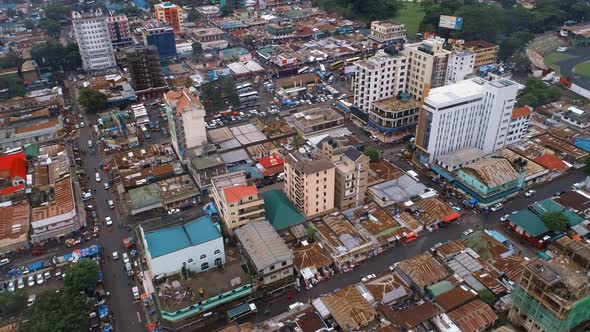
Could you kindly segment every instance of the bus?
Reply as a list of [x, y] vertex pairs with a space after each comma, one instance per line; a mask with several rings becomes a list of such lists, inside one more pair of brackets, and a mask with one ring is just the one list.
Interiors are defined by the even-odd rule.
[[243, 93], [249, 90], [252, 86], [253, 85], [249, 83], [246, 83], [242, 84], [236, 85], [236, 89], [237, 93]]
[[257, 306], [253, 303], [244, 303], [227, 311], [227, 316], [229, 321], [232, 322], [240, 318], [255, 312], [257, 311]]
[[346, 63], [349, 64], [350, 64], [359, 60], [360, 60], [360, 57], [354, 57], [346, 59]]
[[330, 70], [335, 70], [340, 68], [344, 65], [344, 61], [343, 60], [339, 60], [330, 64]]
[[309, 67], [305, 66], [307, 67], [304, 67], [300, 69], [299, 69], [297, 73], [299, 74], [303, 74], [308, 72], [309, 71]]
[[239, 95], [239, 99], [240, 103], [250, 102], [252, 101], [256, 101], [258, 97], [258, 92], [254, 91], [250, 92], [243, 93]]
[[320, 64], [320, 68], [321, 72], [325, 73], [326, 71], [325, 65], [324, 64]]

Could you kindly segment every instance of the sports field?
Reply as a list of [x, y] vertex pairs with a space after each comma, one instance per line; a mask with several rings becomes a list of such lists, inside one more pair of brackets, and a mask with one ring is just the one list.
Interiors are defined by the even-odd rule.
[[574, 58], [576, 57], [568, 54], [557, 52], [555, 52], [555, 51], [548, 54], [544, 57], [544, 61], [547, 66], [554, 70], [558, 73], [560, 72], [560, 67], [557, 63], [557, 62]]
[[590, 77], [590, 62], [584, 62], [575, 66], [573, 70], [576, 74], [584, 75], [585, 76]]
[[420, 3], [405, 1], [400, 1], [402, 8], [398, 12], [392, 19], [394, 21], [399, 22], [404, 24], [407, 30], [406, 35], [411, 39], [416, 39], [416, 35], [420, 23], [425, 14], [423, 9]]

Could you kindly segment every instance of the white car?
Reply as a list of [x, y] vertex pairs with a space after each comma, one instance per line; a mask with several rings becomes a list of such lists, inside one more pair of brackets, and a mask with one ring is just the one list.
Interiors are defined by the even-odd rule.
[[127, 253], [123, 253], [122, 255], [123, 259], [123, 261], [125, 264], [130, 262], [130, 260]]
[[101, 181], [100, 174], [97, 172], [96, 171], [95, 178], [96, 182], [100, 183]]
[[116, 251], [112, 253], [112, 256], [113, 260], [117, 260], [119, 259], [118, 252], [117, 253]]
[[140, 299], [139, 288], [137, 286], [133, 286], [135, 287], [132, 287], [132, 291], [134, 299], [134, 300], [138, 300]]
[[80, 125], [76, 123], [74, 127], [75, 127], [76, 130], [80, 128], [79, 126]]
[[15, 284], [14, 280], [11, 280], [8, 284], [8, 288], [6, 289], [10, 292], [14, 292], [15, 290]]
[[27, 283], [29, 287], [33, 287], [35, 284], [35, 280], [33, 275], [29, 275], [28, 280], [27, 278]]
[[503, 204], [499, 203], [496, 204], [491, 207], [491, 211], [493, 211], [494, 212], [499, 210], [503, 208]]
[[84, 122], [80, 122], [80, 126], [81, 128], [85, 127], [85, 123]]
[[108, 202], [109, 208], [114, 209], [115, 207], [113, 200], [109, 200]]
[[473, 233], [474, 231], [473, 229], [469, 229], [463, 232], [464, 237], [465, 236], [467, 236]]
[[51, 275], [50, 271], [46, 271], [44, 274], [45, 281], [46, 280], [47, 280], [51, 279]]
[[109, 184], [105, 182], [103, 185], [104, 185], [105, 190], [111, 189], [110, 188]]
[[374, 274], [370, 274], [366, 276], [361, 279], [364, 283], [365, 282], [371, 279], [376, 278], [376, 275]]
[[[23, 279], [24, 278], [19, 278], [17, 282], [17, 288], [19, 289], [23, 289], [25, 286]], [[33, 284], [34, 286], [34, 282], [33, 280]]]
[[559, 47], [555, 50], [558, 52], [562, 53], [567, 51], [568, 49], [568, 47]]
[[511, 216], [508, 214], [505, 215], [500, 218], [500, 221], [504, 221], [509, 220], [507, 219]]
[[80, 113], [79, 112], [78, 117], [81, 119], [83, 119], [83, 115]]
[[528, 197], [530, 197], [536, 194], [536, 191], [534, 190], [529, 190], [525, 192], [525, 196]]
[[107, 226], [111, 226], [113, 223], [113, 222], [110, 216], [106, 217], [105, 218], [105, 222]]
[[44, 274], [41, 273], [37, 274], [37, 279], [36, 277], [37, 283], [38, 285], [42, 285], [44, 281], [43, 275]]

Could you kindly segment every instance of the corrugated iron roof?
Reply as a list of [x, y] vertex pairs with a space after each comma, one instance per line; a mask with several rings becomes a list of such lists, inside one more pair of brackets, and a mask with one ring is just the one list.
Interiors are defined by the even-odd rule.
[[478, 299], [476, 299], [448, 313], [449, 318], [454, 321], [463, 332], [475, 332], [482, 331], [493, 324], [498, 318], [496, 314], [489, 305]]
[[494, 188], [515, 180], [519, 178], [519, 174], [509, 161], [503, 158], [490, 158], [488, 159], [483, 159], [463, 168], [463, 170], [479, 178], [488, 188]]
[[350, 286], [322, 297], [321, 300], [328, 309], [340, 327], [344, 330], [349, 330], [356, 329], [369, 323], [374, 320], [376, 316], [376, 312], [370, 304], [357, 289], [355, 285]]
[[478, 297], [477, 293], [470, 288], [462, 285], [440, 295], [435, 297], [435, 302], [442, 308], [447, 312], [451, 311], [470, 301], [474, 300]]
[[441, 264], [428, 254], [421, 254], [404, 261], [400, 262], [399, 267], [413, 282], [421, 288], [431, 285], [445, 278], [450, 274]]
[[293, 258], [295, 267], [300, 271], [308, 267], [313, 267], [317, 269], [328, 266], [332, 263], [331, 257], [327, 254], [325, 250], [320, 247], [317, 243], [314, 243], [309, 245], [296, 248], [293, 249], [294, 260]]
[[249, 223], [235, 230], [236, 236], [242, 245], [258, 271], [262, 271], [267, 267], [277, 263], [293, 259], [293, 255], [282, 239], [279, 236], [270, 223], [267, 220]]

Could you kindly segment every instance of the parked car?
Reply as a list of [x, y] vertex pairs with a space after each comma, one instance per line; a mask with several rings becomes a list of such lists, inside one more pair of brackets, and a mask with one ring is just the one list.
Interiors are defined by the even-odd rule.
[[115, 206], [113, 200], [109, 200], [108, 202], [109, 208], [114, 209]]
[[7, 289], [10, 292], [14, 292], [15, 290], [15, 282], [16, 281], [13, 280], [9, 281]]
[[123, 261], [125, 264], [130, 262], [130, 261], [129, 257], [127, 253], [123, 253], [122, 255], [123, 259]]
[[376, 276], [375, 274], [370, 274], [366, 276], [361, 279], [364, 282], [377, 277]]
[[101, 181], [100, 175], [97, 171], [95, 174], [95, 179], [97, 183], [100, 183]]
[[495, 211], [494, 212], [499, 210], [503, 208], [503, 204], [499, 203], [497, 203], [491, 207], [491, 211]]
[[36, 280], [38, 285], [42, 285], [44, 281], [44, 278], [42, 273], [38, 273], [40, 274], [37, 274]]
[[[25, 286], [23, 278], [19, 278], [17, 282], [17, 288], [19, 289], [23, 289]], [[33, 280], [33, 284], [34, 286], [34, 282]]]
[[110, 189], [110, 187], [108, 183], [109, 182], [106, 182], [103, 184], [105, 189], [106, 190]]
[[63, 278], [63, 276], [61, 270], [57, 270], [54, 275], [55, 275], [56, 280], [59, 280]]
[[137, 286], [133, 286], [135, 287], [132, 287], [132, 292], [134, 300], [138, 300], [140, 299], [139, 288]]
[[111, 226], [113, 224], [112, 220], [110, 216], [106, 216], [108, 217], [105, 217], [105, 222], [107, 226]]
[[50, 271], [46, 271], [44, 274], [45, 281], [46, 280], [47, 280], [51, 279], [51, 275]]
[[118, 252], [114, 251], [112, 254], [112, 256], [113, 260], [117, 260], [119, 259]]
[[31, 307], [34, 303], [36, 298], [36, 296], [37, 295], [33, 294], [29, 296], [28, 299], [27, 303], [27, 307]]
[[536, 191], [534, 190], [529, 190], [525, 192], [525, 196], [528, 197], [530, 197], [536, 194]]
[[91, 205], [87, 205], [86, 207], [85, 205], [85, 211], [93, 211], [95, 210], [95, 206]]
[[504, 221], [509, 220], [507, 219], [511, 216], [508, 214], [505, 215], [500, 218], [500, 221]]
[[474, 231], [473, 229], [469, 229], [465, 231], [462, 233], [464, 236], [467, 236], [473, 233]]
[[29, 275], [27, 281], [27, 283], [29, 287], [33, 287], [35, 284], [35, 280], [33, 275]]
[[6, 265], [10, 263], [10, 258], [4, 258], [0, 260], [0, 266], [2, 266]]

